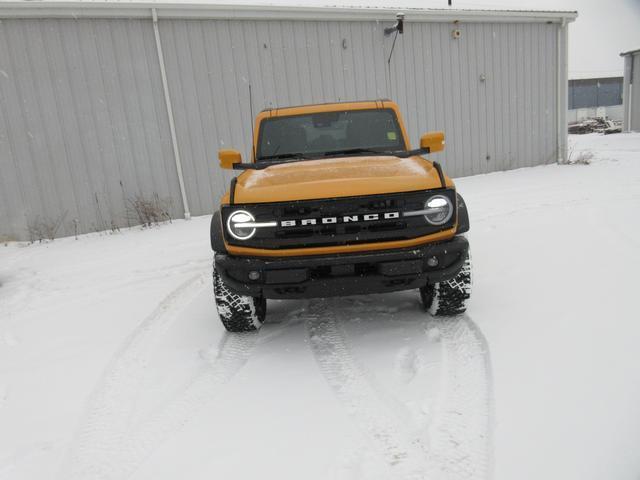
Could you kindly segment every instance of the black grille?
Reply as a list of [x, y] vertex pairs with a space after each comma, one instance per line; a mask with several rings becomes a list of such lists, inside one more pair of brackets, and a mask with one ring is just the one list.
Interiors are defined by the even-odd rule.
[[[234, 245], [270, 249], [293, 248], [343, 245], [409, 239], [434, 233], [450, 228], [455, 223], [456, 217], [455, 213], [447, 224], [440, 226], [430, 225], [422, 215], [410, 217], [402, 217], [401, 212], [423, 209], [427, 199], [434, 194], [446, 195], [456, 205], [455, 191], [450, 189], [410, 192], [367, 196], [257, 204], [236, 204], [232, 206], [223, 207], [222, 214], [227, 242]], [[243, 241], [235, 239], [226, 232], [227, 217], [235, 210], [245, 210], [251, 213], [257, 222], [279, 222], [277, 227], [258, 228], [250, 239]], [[359, 215], [359, 221], [341, 223], [342, 217], [347, 216]], [[338, 217], [338, 223], [322, 224], [320, 218]], [[317, 219], [317, 225], [299, 225], [303, 219]], [[281, 222], [295, 220], [298, 225], [286, 227], [281, 226]], [[378, 214], [379, 220], [363, 220], [364, 215]], [[391, 214], [399, 211], [400, 218], [384, 218], [385, 213]]]

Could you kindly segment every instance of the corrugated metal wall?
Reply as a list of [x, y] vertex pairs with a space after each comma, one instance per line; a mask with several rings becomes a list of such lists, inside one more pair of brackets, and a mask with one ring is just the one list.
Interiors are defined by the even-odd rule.
[[24, 20], [11, 19], [0, 22], [0, 156], [2, 203], [0, 234], [26, 239], [28, 225], [40, 222], [50, 223], [62, 219], [60, 235], [73, 235], [76, 225], [81, 233], [137, 223], [127, 213], [129, 200], [138, 195], [175, 199], [171, 212], [177, 217], [181, 212], [180, 197], [173, 158], [152, 26], [151, 22], [140, 20]]
[[640, 80], [640, 51], [625, 56], [625, 70], [623, 96], [624, 108], [623, 129], [626, 131], [640, 131]]
[[622, 97], [623, 77], [610, 77], [606, 78], [580, 79], [569, 80], [569, 101], [568, 106], [569, 110], [584, 108], [607, 106], [622, 105]]
[[[159, 25], [187, 194], [192, 215], [209, 214], [228, 186], [230, 174], [217, 169], [217, 149], [227, 147], [250, 153], [251, 123], [248, 88], [252, 87], [254, 116], [261, 108], [309, 103], [389, 97], [400, 103], [414, 145], [424, 131], [443, 129], [447, 136], [447, 151], [437, 156], [451, 176], [462, 176], [553, 162], [557, 159], [557, 23], [473, 23], [456, 25], [463, 35], [455, 40], [449, 23], [408, 23], [396, 43], [390, 67], [386, 64], [393, 39], [383, 35], [384, 24], [373, 22], [272, 21], [160, 19]], [[181, 216], [182, 207], [151, 20], [103, 19], [55, 20], [13, 19], [0, 22], [0, 117], [1, 219], [0, 234], [25, 239], [28, 224], [38, 218], [55, 219], [66, 214], [60, 234], [73, 234], [76, 224], [81, 232], [127, 225], [127, 201], [137, 195], [172, 199], [171, 215]]]

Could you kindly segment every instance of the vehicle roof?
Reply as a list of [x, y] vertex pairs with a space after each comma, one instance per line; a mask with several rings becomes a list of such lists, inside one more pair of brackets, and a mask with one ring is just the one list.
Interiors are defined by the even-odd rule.
[[378, 109], [387, 108], [398, 109], [397, 104], [389, 99], [379, 99], [377, 100], [338, 102], [324, 103], [292, 106], [270, 109], [266, 109], [260, 112], [259, 117], [263, 118], [268, 117], [273, 117], [299, 115], [313, 113], [328, 112], [338, 110], [349, 110]]

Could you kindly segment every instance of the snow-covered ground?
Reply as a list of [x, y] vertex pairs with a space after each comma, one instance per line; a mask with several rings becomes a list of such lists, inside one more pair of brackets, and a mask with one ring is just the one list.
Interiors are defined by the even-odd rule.
[[594, 155], [590, 165], [547, 166], [460, 179], [456, 182], [470, 209], [475, 285], [468, 316], [436, 321], [420, 311], [417, 292], [306, 301], [271, 301], [266, 324], [258, 335], [226, 335], [217, 319], [211, 294], [207, 217], [150, 229], [63, 239], [47, 244], [0, 246], [0, 479], [257, 479], [388, 479], [392, 478], [467, 479], [637, 479], [640, 474], [640, 319], [638, 300], [640, 253], [640, 134], [572, 137], [573, 159]]

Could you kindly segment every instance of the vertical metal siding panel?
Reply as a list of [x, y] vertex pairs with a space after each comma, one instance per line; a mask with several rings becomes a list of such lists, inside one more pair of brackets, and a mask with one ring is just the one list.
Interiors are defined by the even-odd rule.
[[636, 132], [640, 132], [640, 54], [637, 53], [633, 55], [633, 89], [630, 108], [631, 108], [631, 128]]
[[289, 97], [292, 81], [286, 73], [284, 58], [284, 46], [281, 35], [282, 22], [276, 21], [269, 21], [267, 26], [269, 42], [269, 50], [273, 67], [272, 71], [275, 88], [276, 103], [278, 107], [287, 106], [289, 103]]
[[[544, 105], [544, 141], [545, 163], [551, 163], [553, 155], [553, 146], [552, 141], [553, 135], [552, 131], [553, 119], [553, 111], [554, 93], [553, 82], [550, 82], [549, 75], [555, 75], [556, 67], [544, 69], [548, 71], [545, 80], [543, 95]], [[554, 57], [553, 53], [553, 25], [544, 25], [544, 50], [542, 53], [542, 59], [545, 63], [545, 68], [547, 63], [553, 62]]]
[[8, 24], [9, 37], [8, 48], [11, 53], [14, 71], [20, 80], [16, 83], [17, 91], [17, 97], [21, 104], [19, 108], [24, 116], [24, 135], [20, 135], [20, 141], [29, 146], [26, 158], [30, 159], [23, 178], [30, 180], [26, 190], [38, 196], [39, 202], [35, 203], [28, 213], [31, 218], [27, 221], [32, 221], [37, 217], [53, 218], [58, 215], [61, 210], [60, 200], [54, 185], [52, 167], [47, 148], [42, 119], [39, 113], [40, 106], [36, 97], [36, 88], [28, 54], [29, 44], [29, 37], [25, 31], [30, 26], [32, 31], [34, 25], [15, 21]]
[[464, 150], [459, 131], [461, 127], [461, 119], [463, 114], [461, 104], [461, 94], [459, 61], [459, 45], [457, 41], [452, 39], [450, 33], [450, 25], [439, 25], [442, 56], [442, 68], [444, 75], [443, 89], [446, 97], [448, 97], [448, 104], [451, 115], [451, 122], [448, 129], [450, 139], [449, 143], [453, 145], [452, 154], [455, 155], [453, 164], [452, 175], [457, 176], [465, 175], [464, 162]]
[[41, 145], [43, 149], [40, 157], [40, 166], [44, 162], [49, 163], [48, 168], [52, 175], [50, 179], [57, 196], [57, 209], [47, 221], [57, 221], [64, 220], [60, 228], [62, 234], [68, 233], [70, 218], [78, 218], [78, 204], [74, 186], [79, 180], [74, 173], [68, 162], [69, 154], [66, 140], [60, 127], [60, 120], [53, 87], [55, 80], [52, 76], [47, 63], [50, 56], [50, 49], [42, 32], [46, 27], [47, 20], [38, 20], [29, 24], [26, 31], [28, 39], [27, 52], [36, 90], [37, 108], [39, 112], [39, 126], [42, 130], [43, 141]]
[[514, 82], [512, 86], [515, 100], [514, 105], [512, 121], [514, 122], [515, 128], [513, 133], [512, 156], [512, 162], [509, 168], [519, 168], [522, 164], [522, 146], [524, 142], [523, 134], [524, 130], [522, 115], [524, 105], [523, 90], [524, 77], [522, 55], [522, 37], [519, 26], [520, 25], [516, 24], [512, 26], [513, 32], [513, 56]]
[[190, 198], [189, 202], [192, 213], [197, 215], [208, 213], [215, 196], [214, 189], [207, 166], [213, 163], [215, 148], [210, 141], [213, 131], [213, 120], [211, 100], [208, 85], [208, 72], [209, 68], [204, 51], [206, 47], [203, 32], [204, 23], [200, 21], [184, 21], [176, 25], [180, 31], [180, 46], [178, 50], [184, 69], [179, 71], [184, 75], [182, 83], [186, 89], [184, 93], [186, 110], [184, 114], [189, 130], [188, 142], [190, 143], [189, 156], [181, 155], [183, 169], [187, 171], [192, 186], [186, 188]]
[[[192, 214], [196, 215], [208, 212], [214, 192], [208, 172], [198, 169], [214, 152], [206, 152], [204, 139], [206, 124], [203, 120], [210, 105], [210, 95], [206, 83], [210, 66], [204, 57], [203, 51], [210, 50], [216, 52], [217, 67], [210, 80], [216, 83], [213, 91], [222, 91], [222, 77], [227, 58], [217, 54], [218, 47], [215, 30], [210, 28], [202, 32], [203, 24], [184, 20], [159, 20], [159, 25], [165, 58], [167, 76], [174, 114], [177, 139], [182, 161], [185, 186]], [[228, 122], [224, 121], [225, 131], [212, 131], [207, 133], [217, 137], [217, 141], [227, 146], [232, 147]], [[216, 118], [226, 120], [227, 108], [221, 108]], [[193, 50], [190, 40], [190, 36], [203, 37], [193, 41]], [[206, 27], [213, 26], [207, 23]]]
[[530, 53], [529, 62], [529, 66], [531, 74], [530, 79], [530, 93], [532, 109], [529, 115], [531, 132], [529, 136], [530, 156], [530, 166], [534, 166], [540, 164], [540, 151], [539, 146], [540, 132], [538, 122], [540, 115], [539, 109], [541, 76], [538, 61], [537, 63], [538, 54], [538, 50], [537, 46], [539, 37], [538, 30], [538, 24], [532, 24], [528, 27], [531, 33], [529, 48]]
[[103, 215], [111, 219], [119, 219], [122, 225], [129, 224], [125, 214], [127, 207], [125, 185], [126, 178], [122, 175], [116, 138], [114, 134], [112, 116], [110, 111], [111, 97], [108, 91], [102, 68], [102, 62], [99, 44], [98, 29], [107, 25], [108, 20], [88, 20], [78, 22], [77, 39], [81, 49], [82, 64], [85, 81], [85, 88], [82, 95], [87, 97], [86, 112], [91, 112], [94, 122], [87, 130], [87, 134], [90, 140], [95, 138], [98, 149], [98, 156], [104, 180], [101, 186], [94, 185], [93, 197], [89, 203], [95, 215], [93, 229], [98, 230], [102, 228]]
[[547, 121], [547, 95], [548, 75], [547, 68], [541, 68], [545, 64], [547, 32], [547, 25], [541, 23], [538, 27], [537, 50], [537, 66], [536, 70], [539, 76], [538, 95], [538, 116], [537, 120], [538, 136], [537, 149], [538, 155], [536, 159], [536, 164], [546, 164], [548, 160], [546, 145], [547, 129], [546, 125]]
[[556, 25], [549, 25], [549, 31], [548, 38], [551, 51], [548, 57], [552, 57], [549, 61], [554, 63], [549, 69], [549, 87], [548, 105], [550, 110], [549, 115], [549, 150], [551, 153], [550, 163], [557, 161], [556, 143], [557, 131], [557, 110], [556, 106], [557, 78], [557, 70], [558, 66], [557, 55], [557, 42]]
[[323, 82], [323, 72], [320, 55], [317, 45], [318, 38], [316, 22], [304, 22], [306, 52], [310, 68], [311, 82], [310, 84], [314, 102], [320, 102], [324, 99]]
[[416, 123], [415, 128], [417, 131], [412, 140], [413, 146], [419, 146], [419, 138], [421, 134], [427, 131], [432, 123], [430, 120], [430, 116], [432, 109], [432, 104], [430, 92], [432, 88], [432, 83], [427, 80], [427, 73], [423, 62], [424, 52], [424, 30], [427, 24], [416, 24], [412, 26], [411, 44], [412, 62], [414, 68], [413, 75], [414, 97], [412, 102], [416, 111]]
[[452, 141], [453, 135], [453, 131], [450, 127], [452, 116], [450, 98], [452, 97], [446, 95], [443, 62], [444, 53], [441, 46], [442, 26], [438, 24], [429, 24], [425, 26], [425, 33], [429, 33], [428, 42], [428, 46], [424, 50], [424, 64], [430, 73], [433, 81], [432, 92], [433, 98], [434, 120], [433, 129], [445, 131], [446, 146], [444, 152], [440, 154], [440, 160], [445, 166], [448, 174], [454, 175], [455, 168], [454, 142]]
[[[92, 180], [93, 191], [90, 198], [83, 201], [92, 212], [96, 229], [137, 223], [135, 218], [128, 218], [128, 202], [138, 194], [150, 199], [155, 193], [162, 199], [171, 199], [170, 215], [175, 216], [181, 211], [176, 182], [170, 188], [166, 168], [172, 157], [168, 143], [168, 131], [162, 148], [160, 128], [168, 129], [163, 99], [152, 94], [159, 91], [159, 70], [153, 37], [152, 25], [148, 20], [65, 20], [62, 29], [75, 29], [82, 50], [81, 59], [78, 65], [79, 85], [85, 91], [80, 94], [72, 93], [75, 101], [79, 102], [88, 121], [83, 129], [98, 145], [99, 166], [93, 160], [83, 159], [89, 169], [103, 172], [102, 179]], [[158, 123], [157, 110], [162, 110], [162, 121]]]
[[528, 28], [529, 24], [516, 24], [516, 34], [518, 41], [518, 97], [519, 101], [518, 114], [519, 124], [518, 135], [519, 133], [518, 147], [517, 168], [529, 166], [530, 162], [530, 152], [528, 144], [529, 143], [530, 131], [529, 125], [530, 121], [530, 116], [528, 113], [530, 108], [529, 83], [530, 75], [528, 51], [529, 35]]
[[127, 199], [140, 193], [140, 185], [138, 179], [138, 173], [135, 168], [135, 157], [129, 137], [130, 133], [128, 128], [123, 97], [123, 84], [120, 80], [119, 60], [126, 52], [118, 51], [114, 41], [114, 33], [111, 27], [118, 22], [96, 20], [94, 24], [98, 53], [100, 74], [103, 81], [106, 93], [106, 104], [109, 115], [109, 124], [105, 127], [111, 131], [115, 149], [115, 155], [111, 160], [118, 165], [120, 176], [119, 180], [122, 184]]
[[365, 45], [363, 41], [363, 32], [368, 27], [368, 23], [360, 22], [352, 22], [349, 29], [350, 35], [347, 47], [349, 51], [353, 63], [354, 75], [354, 82], [355, 98], [359, 100], [366, 99], [377, 98], [375, 90], [375, 79], [373, 75], [372, 65], [369, 64], [369, 57], [371, 57], [372, 45]]
[[535, 164], [538, 165], [547, 163], [546, 139], [547, 135], [546, 119], [547, 119], [546, 92], [548, 83], [548, 75], [547, 68], [541, 68], [545, 63], [547, 32], [547, 25], [540, 23], [537, 27], [535, 71], [537, 75], [537, 98], [538, 110], [536, 122], [538, 132], [536, 146], [537, 155], [535, 159]]
[[[241, 148], [245, 140], [242, 134], [241, 121], [239, 114], [239, 107], [236, 71], [231, 46], [229, 31], [228, 26], [230, 21], [222, 20], [212, 22], [214, 27], [221, 60], [221, 69], [223, 88], [226, 112], [225, 119], [229, 126], [230, 132], [230, 137], [225, 140], [225, 144], [234, 147]], [[275, 47], [268, 50], [273, 54], [274, 50], [279, 50]], [[278, 71], [282, 72], [282, 66]], [[272, 38], [272, 46], [274, 41]]]
[[142, 87], [144, 97], [143, 108], [143, 117], [145, 121], [145, 130], [151, 162], [158, 171], [154, 183], [161, 197], [172, 198], [172, 209], [171, 213], [174, 217], [183, 215], [183, 208], [177, 175], [168, 119], [165, 102], [159, 63], [157, 56], [155, 37], [152, 26], [147, 26], [146, 21], [140, 20], [140, 27], [143, 33], [143, 39], [144, 61], [134, 62], [135, 70], [138, 82]]
[[[488, 71], [489, 60], [487, 48], [484, 41], [484, 35], [486, 28], [486, 24], [476, 24], [474, 26], [475, 36], [474, 34], [476, 49], [478, 50], [475, 82], [478, 87], [478, 122], [479, 126], [478, 151], [476, 152], [478, 168], [478, 173], [484, 173], [489, 172], [487, 156], [490, 158], [488, 143], [488, 138], [491, 132], [489, 120], [490, 116], [490, 112], [493, 108], [487, 104], [487, 83], [492, 81], [492, 72]], [[485, 81], [480, 80], [480, 75], [484, 75]]]
[[262, 45], [259, 41], [257, 34], [256, 21], [248, 21], [243, 23], [243, 32], [246, 50], [246, 59], [248, 67], [249, 79], [252, 89], [252, 107], [254, 115], [265, 107], [267, 95], [264, 83], [264, 77], [262, 73], [261, 60], [260, 62]]
[[479, 151], [480, 139], [483, 133], [481, 124], [479, 120], [480, 110], [480, 90], [478, 68], [479, 56], [481, 52], [476, 40], [477, 23], [464, 26], [464, 41], [463, 45], [466, 58], [465, 65], [468, 69], [465, 76], [467, 81], [467, 91], [469, 100], [467, 104], [469, 109], [468, 118], [469, 118], [467, 135], [469, 139], [469, 161], [470, 173], [475, 174], [480, 173]]
[[[11, 85], [15, 80], [12, 71], [9, 67], [9, 61], [5, 43], [0, 41], [0, 173], [0, 203], [0, 240], [12, 238], [18, 238], [19, 233], [26, 231], [25, 213], [24, 208], [26, 201], [22, 186], [22, 180], [17, 163], [19, 159], [14, 154], [15, 145], [9, 127], [9, 119], [15, 110], [9, 99], [11, 95]], [[0, 22], [0, 40], [4, 35], [3, 27]]]
[[[344, 91], [343, 100], [353, 100], [357, 99], [357, 95], [355, 85], [355, 77], [353, 57], [349, 48], [349, 44], [351, 44], [351, 36], [348, 28], [351, 22], [336, 22], [333, 29], [335, 34], [333, 37], [331, 45], [335, 53], [335, 59], [340, 62], [336, 66], [336, 70], [340, 73], [339, 78], [341, 77]], [[345, 42], [346, 48], [343, 47], [343, 41]]]
[[536, 127], [538, 131], [536, 146], [537, 155], [535, 159], [535, 165], [546, 164], [545, 139], [545, 128], [544, 121], [546, 114], [545, 101], [546, 75], [541, 66], [544, 65], [544, 48], [546, 37], [546, 29], [544, 23], [537, 25], [537, 36], [535, 45], [536, 51], [536, 61], [534, 70], [538, 74], [537, 85], [537, 110]]
[[470, 77], [470, 82], [474, 87], [476, 94], [473, 102], [475, 113], [476, 128], [474, 128], [475, 136], [472, 153], [474, 168], [474, 173], [487, 173], [486, 160], [487, 151], [486, 140], [488, 133], [488, 128], [486, 116], [486, 78], [484, 82], [480, 82], [480, 75], [485, 73], [486, 66], [485, 51], [482, 39], [482, 29], [485, 27], [480, 23], [472, 25], [471, 34], [471, 43], [473, 55], [472, 66], [472, 71]]
[[322, 92], [322, 102], [335, 101], [340, 97], [341, 90], [335, 79], [332, 66], [331, 53], [329, 46], [329, 35], [327, 22], [316, 22], [317, 44], [316, 46], [320, 60], [320, 67], [323, 73]]
[[510, 105], [509, 117], [511, 126], [509, 130], [510, 143], [509, 146], [509, 158], [505, 169], [518, 168], [519, 142], [519, 134], [520, 130], [519, 113], [520, 91], [518, 83], [519, 75], [518, 71], [520, 54], [518, 50], [516, 25], [509, 24], [509, 59], [508, 66], [510, 73], [509, 77]]
[[465, 176], [473, 174], [473, 161], [472, 157], [473, 153], [472, 145], [473, 139], [476, 134], [475, 129], [475, 122], [472, 123], [472, 114], [474, 106], [471, 101], [474, 101], [472, 87], [470, 80], [469, 45], [469, 30], [468, 26], [463, 26], [463, 36], [455, 42], [459, 45], [458, 67], [459, 69], [457, 77], [460, 79], [459, 90], [461, 95], [460, 110], [460, 116], [458, 120], [458, 125], [460, 126], [456, 140], [460, 142], [462, 146], [463, 156], [463, 167]]
[[421, 68], [422, 79], [424, 83], [422, 109], [426, 110], [425, 117], [424, 131], [444, 130], [444, 119], [440, 117], [437, 112], [436, 103], [437, 96], [435, 92], [436, 84], [434, 77], [434, 60], [432, 55], [433, 45], [431, 40], [432, 36], [433, 24], [423, 23], [420, 27], [420, 39], [418, 51], [416, 55], [415, 61]]
[[495, 169], [502, 170], [506, 168], [509, 149], [508, 133], [507, 128], [510, 124], [508, 120], [509, 116], [510, 95], [509, 91], [508, 42], [508, 30], [506, 25], [502, 24], [494, 24], [493, 29], [495, 36], [497, 52], [497, 70], [499, 78], [499, 88], [497, 91], [497, 95], [501, 103], [498, 120], [497, 132], [500, 142], [500, 155], [494, 165]]
[[369, 36], [369, 40], [373, 50], [373, 65], [375, 70], [376, 90], [377, 93], [376, 98], [385, 98], [390, 96], [387, 86], [386, 79], [386, 58], [383, 46], [383, 26], [377, 22], [370, 23]]
[[491, 35], [495, 51], [494, 56], [494, 65], [493, 72], [496, 78], [495, 100], [496, 104], [496, 125], [495, 129], [496, 141], [496, 158], [492, 165], [495, 170], [502, 169], [507, 155], [507, 141], [504, 129], [505, 122], [508, 114], [508, 105], [509, 101], [508, 92], [508, 76], [505, 58], [506, 57], [505, 46], [507, 39], [505, 25], [494, 23], [491, 28]]
[[339, 51], [334, 40], [338, 34], [335, 22], [322, 22], [320, 27], [321, 41], [319, 47], [324, 55], [324, 62], [328, 71], [330, 72], [329, 80], [331, 83], [333, 94], [326, 97], [326, 101], [345, 101], [347, 94], [345, 88], [344, 72], [342, 67], [341, 56], [341, 51]]
[[[253, 108], [249, 102], [249, 87], [253, 80], [250, 64], [250, 59], [248, 54], [249, 50], [246, 40], [247, 26], [246, 22], [238, 21], [230, 21], [229, 26], [231, 33], [232, 43], [234, 47], [234, 58], [237, 80], [238, 101], [239, 115], [241, 125], [240, 128], [242, 140], [242, 151], [245, 159], [251, 159], [251, 127], [253, 119], [251, 113]], [[251, 93], [252, 101], [255, 94], [253, 85], [251, 85], [252, 92]]]
[[272, 108], [277, 106], [276, 88], [273, 71], [273, 65], [270, 50], [271, 47], [269, 42], [268, 27], [268, 22], [263, 22], [257, 21], [256, 25], [258, 41], [261, 46], [260, 60], [262, 68], [262, 75], [264, 79], [265, 92], [267, 96], [265, 98], [266, 102], [263, 108]]
[[[152, 168], [146, 147], [144, 135], [139, 134], [143, 128], [143, 120], [140, 110], [140, 95], [133, 71], [133, 64], [137, 59], [132, 58], [130, 52], [139, 51], [139, 45], [136, 37], [132, 40], [129, 35], [129, 26], [136, 20], [121, 20], [113, 23], [110, 29], [113, 42], [114, 60], [114, 96], [119, 96], [122, 119], [121, 131], [123, 147], [127, 149], [127, 158], [131, 164], [127, 166], [135, 179], [135, 191], [129, 195], [141, 195], [149, 198], [153, 192], [153, 188], [151, 172]], [[139, 35], [140, 29], [137, 33], [134, 37]]]
[[[67, 88], [61, 90], [64, 108], [62, 114], [69, 114], [69, 118], [65, 124], [66, 135], [77, 138], [80, 144], [78, 150], [71, 156], [78, 170], [86, 172], [84, 179], [86, 190], [79, 200], [82, 204], [79, 214], [78, 223], [79, 231], [90, 231], [97, 228], [96, 212], [94, 206], [95, 195], [99, 192], [101, 197], [106, 199], [106, 213], [111, 213], [111, 200], [109, 195], [104, 195], [106, 178], [101, 149], [96, 132], [97, 128], [94, 118], [94, 109], [89, 98], [89, 88], [83, 66], [84, 60], [78, 34], [79, 24], [70, 25], [67, 21], [60, 20], [58, 26], [61, 36], [60, 50], [64, 53], [64, 59], [53, 62], [58, 68], [57, 75], [61, 78], [67, 76], [63, 81]], [[98, 93], [96, 86], [94, 94]]]
[[301, 95], [300, 102], [303, 103], [307, 102], [311, 103], [315, 102], [318, 97], [316, 92], [313, 87], [311, 72], [310, 61], [308, 53], [308, 40], [306, 36], [306, 22], [292, 22], [292, 40], [295, 47], [295, 55], [294, 59], [300, 86]]
[[[0, 69], [4, 72], [0, 78], [0, 95], [2, 96], [0, 118], [4, 124], [4, 130], [6, 137], [2, 142], [1, 152], [5, 161], [9, 160], [9, 154], [5, 157], [4, 153], [10, 151], [12, 163], [15, 172], [13, 176], [10, 175], [11, 170], [3, 168], [1, 177], [5, 183], [16, 186], [15, 194], [19, 193], [11, 203], [5, 203], [5, 208], [9, 209], [2, 218], [6, 223], [3, 227], [3, 234], [18, 238], [26, 238], [27, 218], [31, 211], [41, 209], [42, 201], [30, 164], [31, 159], [26, 132], [26, 123], [23, 113], [22, 101], [18, 93], [18, 86], [20, 79], [11, 54], [16, 52], [11, 47], [10, 38], [16, 34], [16, 21], [7, 21], [0, 22]], [[4, 195], [10, 196], [14, 193], [11, 189], [3, 188]]]
[[[65, 229], [63, 233], [74, 233], [74, 222], [78, 222], [78, 226], [83, 230], [89, 229], [93, 215], [87, 209], [82, 207], [84, 200], [91, 197], [90, 173], [85, 159], [86, 155], [81, 139], [78, 133], [82, 131], [82, 125], [78, 122], [75, 109], [76, 100], [73, 91], [68, 87], [71, 83], [70, 73], [72, 72], [67, 62], [67, 58], [70, 52], [63, 46], [61, 34], [66, 22], [59, 20], [50, 20], [41, 22], [41, 28], [45, 49], [44, 53], [47, 65], [41, 65], [41, 69], [47, 69], [50, 75], [50, 83], [53, 93], [54, 110], [50, 114], [55, 114], [54, 121], [57, 120], [57, 130], [54, 134], [59, 135], [64, 145], [64, 156], [58, 160], [64, 162], [68, 175], [62, 178], [61, 187], [73, 191], [72, 206], [65, 223]], [[52, 129], [56, 127], [49, 125]]]
[[454, 92], [451, 77], [452, 58], [453, 54], [450, 43], [449, 30], [449, 25], [434, 24], [434, 47], [432, 51], [435, 59], [434, 65], [437, 73], [438, 85], [438, 96], [441, 101], [441, 106], [444, 120], [446, 140], [445, 156], [443, 160], [446, 161], [447, 171], [449, 175], [458, 176], [461, 174], [461, 162], [458, 148], [455, 139], [455, 120], [458, 114], [456, 104], [456, 100], [457, 96]]
[[[225, 86], [224, 74], [223, 70], [227, 60], [220, 50], [219, 37], [217, 31], [220, 24], [216, 21], [193, 21], [188, 24], [199, 31], [203, 44], [202, 53], [203, 57], [193, 60], [204, 65], [206, 69], [203, 78], [197, 80], [201, 87], [199, 91], [200, 97], [193, 100], [201, 107], [206, 104], [206, 110], [211, 123], [207, 125], [204, 136], [208, 141], [203, 151], [205, 156], [200, 162], [204, 162], [205, 168], [204, 178], [207, 178], [212, 191], [211, 196], [201, 199], [203, 207], [203, 213], [211, 212], [218, 200], [227, 190], [232, 173], [219, 168], [217, 157], [218, 150], [222, 148], [235, 148], [243, 152], [242, 145], [233, 143], [231, 132], [233, 127], [227, 113], [229, 109], [227, 95], [223, 94]], [[183, 48], [178, 46], [174, 54], [178, 55], [182, 54]], [[181, 70], [177, 70], [174, 75], [190, 74]], [[187, 116], [192, 114], [188, 109], [183, 115]], [[183, 95], [190, 93], [182, 91]]]
[[486, 171], [491, 171], [495, 169], [495, 163], [498, 157], [499, 159], [497, 135], [498, 136], [497, 124], [498, 126], [497, 117], [501, 107], [501, 102], [498, 101], [499, 83], [500, 77], [496, 67], [496, 60], [498, 53], [494, 36], [494, 24], [484, 24], [482, 34], [483, 44], [487, 54], [485, 68], [486, 82], [485, 93], [486, 117], [488, 137], [487, 138], [487, 153], [490, 157], [486, 162]]
[[[224, 101], [218, 100], [219, 107], [224, 107], [224, 116], [215, 118], [216, 123], [225, 123], [230, 132], [228, 138], [218, 138], [218, 148], [233, 148], [243, 152], [246, 158], [250, 153], [249, 140], [251, 123], [243, 121], [249, 109], [248, 99], [249, 95], [247, 78], [248, 72], [239, 61], [242, 54], [240, 42], [243, 35], [231, 35], [232, 21], [222, 21], [205, 22], [205, 28], [215, 31], [215, 40], [218, 46], [221, 61], [214, 56], [210, 56], [207, 64], [210, 71], [222, 66], [220, 79], [222, 83], [220, 89], [206, 90], [212, 94], [210, 102], [216, 102], [216, 97], [221, 97], [220, 92], [224, 92]], [[194, 159], [194, 163], [200, 162], [206, 170], [201, 174], [215, 177], [222, 180], [214, 182], [223, 187], [215, 193], [215, 198], [223, 195], [229, 184], [229, 180], [234, 174], [220, 169], [216, 162], [212, 163], [198, 159]], [[201, 200], [205, 206], [203, 213], [209, 213], [213, 210], [211, 206], [211, 196]], [[208, 150], [212, 150], [205, 158], [217, 157], [217, 150], [214, 143], [210, 147], [204, 149], [206, 155]], [[191, 26], [194, 22], [187, 22], [187, 26]], [[201, 80], [208, 83], [206, 76]], [[205, 140], [207, 135], [205, 131]]]
[[[412, 27], [408, 35], [405, 32], [401, 50], [398, 54], [401, 55], [401, 71], [397, 72], [405, 79], [401, 84], [403, 85], [405, 94], [405, 103], [403, 106], [406, 120], [409, 124], [410, 140], [412, 145], [418, 145], [420, 133], [425, 127], [425, 121], [419, 110], [424, 110], [424, 103], [420, 103], [419, 99], [424, 94], [423, 90], [425, 87], [423, 78], [419, 80], [416, 65], [416, 43], [420, 42], [419, 36], [420, 30]], [[418, 90], [423, 91], [419, 96]]]
[[131, 103], [131, 126], [139, 154], [138, 161], [143, 173], [142, 185], [143, 191], [147, 196], [156, 195], [162, 198], [166, 196], [168, 190], [165, 186], [164, 164], [157, 148], [157, 138], [153, 126], [157, 120], [154, 109], [154, 101], [153, 92], [150, 88], [149, 75], [146, 69], [146, 56], [154, 51], [145, 48], [149, 43], [145, 42], [145, 38], [151, 31], [148, 20], [134, 20], [126, 23], [126, 33], [130, 52], [143, 52], [144, 59], [134, 55], [127, 55], [127, 61], [130, 65], [131, 70], [127, 72], [130, 77], [130, 82], [135, 88], [130, 90], [135, 93], [136, 101]]
[[309, 103], [305, 98], [304, 89], [301, 83], [297, 59], [297, 51], [299, 47], [293, 32], [293, 21], [283, 21], [278, 23], [279, 36], [279, 40], [281, 47], [280, 52], [283, 62], [283, 69], [280, 73], [280, 77], [286, 77], [289, 87], [287, 91], [286, 101], [287, 105]]

